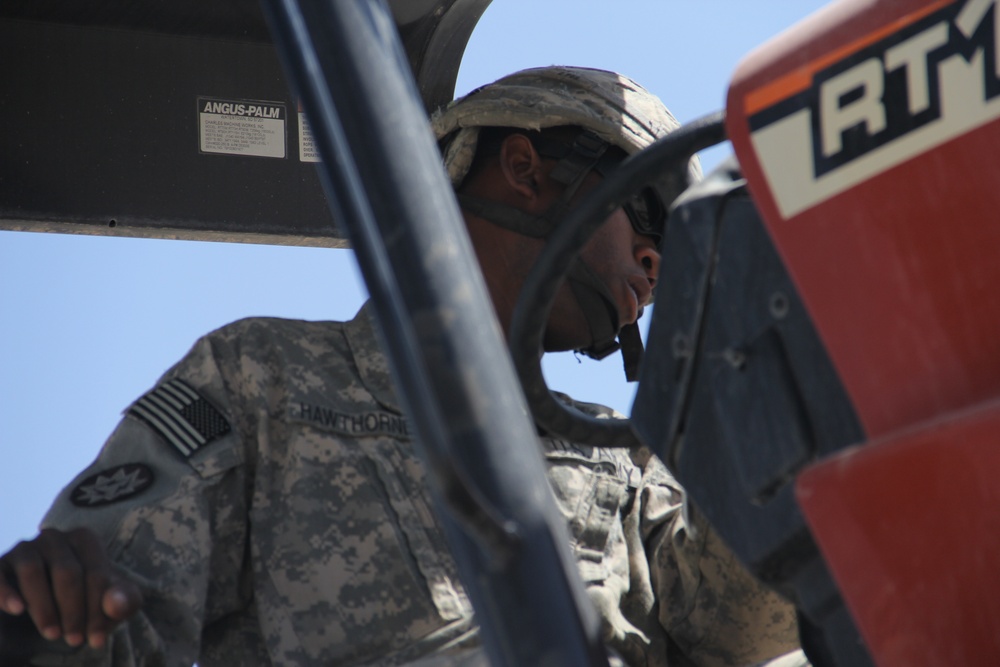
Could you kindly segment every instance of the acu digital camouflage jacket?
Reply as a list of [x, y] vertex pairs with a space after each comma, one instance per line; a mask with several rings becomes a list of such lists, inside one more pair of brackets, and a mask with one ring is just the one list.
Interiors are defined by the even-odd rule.
[[[201, 666], [318, 665], [481, 664], [472, 612], [432, 509], [423, 467], [412, 449], [414, 435], [394, 395], [386, 358], [381, 352], [366, 308], [350, 323], [252, 319], [239, 321], [208, 335], [150, 391], [133, 404], [92, 465], [65, 488], [43, 522], [50, 527], [90, 526], [105, 538], [112, 559], [139, 582], [146, 601], [142, 611], [114, 634], [106, 650], [41, 655], [36, 664], [79, 664]], [[630, 665], [746, 665], [796, 649], [795, 617], [791, 607], [756, 584], [709, 529], [685, 520], [684, 494], [661, 464], [643, 451], [600, 450], [544, 437], [541, 442], [557, 503], [567, 519], [581, 575], [603, 617], [608, 644]], [[607, 409], [580, 404], [581, 409], [610, 415]]]

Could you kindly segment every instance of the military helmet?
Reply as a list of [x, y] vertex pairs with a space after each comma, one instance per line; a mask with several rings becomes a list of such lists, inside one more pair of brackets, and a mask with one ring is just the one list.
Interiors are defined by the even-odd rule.
[[[481, 87], [432, 114], [432, 128], [443, 150], [444, 161], [453, 186], [459, 188], [472, 163], [481, 127], [507, 127], [534, 130], [560, 126], [576, 126], [590, 131], [604, 141], [621, 148], [628, 154], [635, 153], [681, 126], [659, 98], [628, 77], [612, 72], [590, 68], [553, 66], [523, 70]], [[697, 181], [701, 173], [697, 159], [692, 159], [689, 176]], [[673, 183], [672, 200], [687, 184]]]

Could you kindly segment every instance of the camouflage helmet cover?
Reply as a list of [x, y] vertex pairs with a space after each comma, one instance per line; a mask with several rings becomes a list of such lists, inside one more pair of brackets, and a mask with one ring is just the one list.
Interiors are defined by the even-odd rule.
[[[442, 143], [445, 165], [454, 188], [460, 186], [473, 161], [480, 127], [511, 127], [534, 130], [558, 126], [577, 126], [590, 130], [603, 139], [631, 154], [640, 150], [679, 127], [679, 123], [658, 98], [634, 81], [620, 74], [596, 69], [561, 66], [524, 69], [473, 91], [434, 113], [431, 120], [436, 139]], [[690, 176], [696, 179], [701, 175], [696, 158], [690, 165]]]

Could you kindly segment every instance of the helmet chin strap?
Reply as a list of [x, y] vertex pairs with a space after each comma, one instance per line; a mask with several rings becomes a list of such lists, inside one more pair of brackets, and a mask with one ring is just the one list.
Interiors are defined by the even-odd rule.
[[[621, 328], [613, 295], [596, 273], [578, 257], [570, 269], [567, 279], [588, 326], [591, 345], [578, 351], [595, 359], [602, 359], [621, 349], [627, 381], [638, 380], [638, 370], [643, 354], [642, 342], [637, 325], [629, 324]], [[541, 215], [532, 215], [512, 206], [464, 194], [456, 194], [463, 209], [492, 223], [523, 235], [535, 238], [548, 238], [567, 213], [570, 201], [593, 164], [584, 164], [577, 167], [579, 172], [568, 185], [562, 197]], [[552, 171], [557, 172], [563, 163], [559, 163]], [[595, 156], [594, 163], [601, 156], [602, 150]]]
[[[562, 196], [540, 215], [532, 215], [507, 204], [462, 194], [457, 195], [459, 203], [466, 211], [491, 223], [525, 236], [547, 239], [565, 217], [570, 208], [570, 202], [591, 169], [598, 168], [601, 173], [605, 173], [617, 164], [617, 160], [606, 152], [610, 145], [591, 131], [583, 130], [571, 144], [535, 136], [531, 141], [540, 155], [558, 160], [549, 175], [553, 180], [566, 186]], [[626, 380], [633, 382], [639, 379], [639, 369], [643, 354], [642, 341], [637, 324], [627, 324], [619, 329], [618, 309], [611, 291], [591, 268], [578, 256], [566, 278], [587, 323], [591, 345], [578, 351], [594, 359], [602, 359], [621, 349]]]
[[644, 353], [640, 332], [637, 323], [629, 323], [619, 328], [620, 323], [613, 297], [605, 284], [579, 257], [571, 268], [567, 278], [578, 304], [584, 315], [589, 327], [592, 343], [588, 348], [579, 351], [594, 359], [603, 359], [616, 351], [621, 350], [626, 378], [629, 382], [637, 381], [639, 369]]

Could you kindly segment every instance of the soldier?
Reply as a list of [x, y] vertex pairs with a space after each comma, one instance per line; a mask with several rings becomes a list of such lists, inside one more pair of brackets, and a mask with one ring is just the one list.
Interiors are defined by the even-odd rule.
[[[20, 596], [0, 580], [0, 610], [28, 615], [53, 647], [35, 660], [85, 664], [316, 665], [483, 664], [471, 608], [431, 507], [427, 485], [366, 306], [351, 322], [308, 322], [258, 318], [239, 321], [207, 335], [147, 393], [134, 403], [93, 464], [66, 487], [44, 519], [42, 534], [0, 558], [2, 571], [20, 586]], [[556, 501], [568, 522], [580, 573], [604, 621], [604, 638], [617, 659], [629, 665], [748, 665], [798, 648], [793, 608], [751, 578], [700, 517], [689, 518], [683, 491], [649, 452], [594, 448], [543, 436], [541, 440]], [[516, 73], [454, 102], [431, 119], [499, 320], [505, 331], [524, 279], [550, 233], [576, 201], [624, 159], [679, 126], [659, 100], [628, 78], [605, 71], [552, 67]], [[613, 212], [586, 248], [556, 300], [545, 336], [546, 350], [578, 349], [602, 355], [620, 338], [626, 355], [637, 349], [636, 320], [652, 296], [660, 258], [655, 245], [667, 204], [685, 179], [683, 175]], [[591, 415], [616, 416], [605, 407], [573, 403]]]

